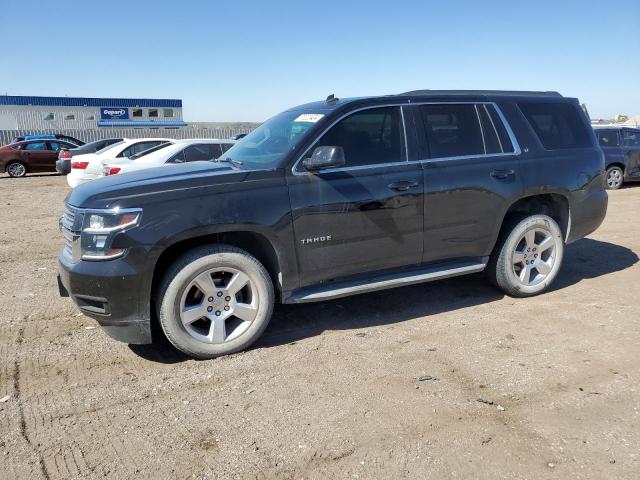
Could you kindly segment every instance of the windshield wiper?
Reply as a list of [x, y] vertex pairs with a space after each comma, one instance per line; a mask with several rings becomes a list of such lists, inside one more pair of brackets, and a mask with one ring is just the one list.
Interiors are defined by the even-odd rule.
[[243, 164], [243, 162], [238, 160], [234, 160], [228, 157], [226, 158], [220, 158], [216, 160], [219, 162], [223, 162], [230, 163], [235, 166], [238, 167], [242, 166]]

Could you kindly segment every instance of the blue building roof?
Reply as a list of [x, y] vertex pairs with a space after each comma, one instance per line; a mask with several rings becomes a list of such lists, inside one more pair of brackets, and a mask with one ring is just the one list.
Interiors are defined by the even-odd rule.
[[124, 98], [98, 98], [76, 97], [51, 97], [29, 96], [16, 96], [0, 95], [0, 105], [15, 105], [26, 106], [30, 105], [43, 106], [61, 106], [80, 107], [84, 106], [93, 107], [151, 107], [182, 108], [182, 99], [146, 99]]
[[97, 125], [101, 127], [178, 127], [189, 126], [185, 122], [180, 120], [168, 121], [146, 121], [124, 120], [102, 120], [97, 122]]

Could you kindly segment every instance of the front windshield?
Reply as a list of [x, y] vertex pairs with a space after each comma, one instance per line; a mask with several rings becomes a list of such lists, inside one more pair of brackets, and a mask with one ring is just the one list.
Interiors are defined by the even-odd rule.
[[268, 120], [241, 140], [220, 157], [219, 161], [230, 161], [249, 164], [249, 167], [268, 168], [278, 165], [283, 158], [301, 139], [304, 133], [324, 116], [319, 113], [304, 113], [300, 111], [288, 111], [277, 115]]

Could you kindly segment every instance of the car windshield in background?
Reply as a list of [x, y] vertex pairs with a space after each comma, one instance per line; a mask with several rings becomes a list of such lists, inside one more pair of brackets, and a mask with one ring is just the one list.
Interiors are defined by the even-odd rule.
[[109, 150], [125, 143], [125, 141], [121, 141], [116, 143], [115, 143], [101, 149], [94, 153], [98, 154], [101, 154], [106, 152]]
[[171, 144], [167, 142], [168, 143], [162, 143], [158, 145], [145, 150], [139, 152], [130, 156], [129, 158], [130, 160], [134, 160], [141, 157], [159, 150], [171, 145]]
[[320, 113], [303, 113], [299, 111], [288, 111], [275, 116], [268, 120], [227, 151], [219, 160], [245, 163], [255, 167], [272, 167], [278, 165], [283, 158], [301, 139], [306, 132], [319, 120], [324, 116]]

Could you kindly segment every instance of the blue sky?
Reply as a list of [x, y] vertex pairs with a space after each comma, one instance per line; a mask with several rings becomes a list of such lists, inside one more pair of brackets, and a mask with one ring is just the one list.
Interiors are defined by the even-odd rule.
[[0, 94], [183, 98], [186, 121], [259, 121], [293, 105], [324, 98], [332, 92], [341, 97], [395, 93], [415, 89], [516, 89], [555, 90], [586, 103], [593, 118], [609, 117], [617, 113], [640, 114], [640, 2], [568, 1], [480, 1], [302, 1], [123, 1], [22, 1], [16, 4], [0, 30]]

